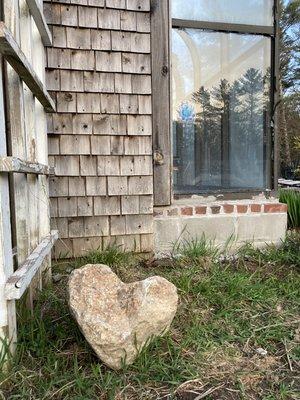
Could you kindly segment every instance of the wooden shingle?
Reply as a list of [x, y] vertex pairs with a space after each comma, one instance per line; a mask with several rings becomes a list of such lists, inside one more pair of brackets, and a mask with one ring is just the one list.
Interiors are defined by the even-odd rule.
[[72, 91], [77, 92], [81, 92], [84, 90], [83, 79], [83, 73], [84, 72], [80, 71], [61, 70], [60, 73], [60, 80], [61, 84], [60, 87], [61, 91], [68, 91], [66, 92]]
[[70, 177], [68, 178], [69, 182], [69, 196], [74, 196], [78, 197], [79, 196], [84, 196], [89, 194], [86, 192], [85, 183], [85, 178], [79, 177]]
[[52, 214], [58, 217], [64, 241], [73, 256], [80, 256], [93, 249], [101, 249], [108, 245], [115, 244], [132, 251], [149, 251], [153, 249], [153, 190], [151, 68], [150, 39], [150, 0], [59, 0], [50, 3], [46, 0], [45, 5], [48, 20], [52, 25], [55, 47], [47, 49], [48, 69], [47, 82], [58, 105], [58, 113], [48, 119], [50, 161], [57, 167], [58, 175], [50, 186], [53, 206]]
[[129, 10], [146, 11], [150, 11], [150, 0], [127, 0], [127, 9]]
[[96, 157], [90, 156], [80, 155], [80, 175], [83, 176], [96, 176], [97, 174], [97, 161]]
[[90, 143], [90, 137], [85, 135], [76, 135], [72, 134], [74, 135], [62, 135], [60, 139], [60, 150], [61, 154], [66, 155], [77, 155], [80, 149], [80, 154], [84, 154], [88, 155], [91, 154]]
[[113, 196], [105, 197], [107, 196], [103, 196], [99, 197], [95, 197], [94, 200], [94, 215], [99, 216], [103, 216], [120, 215], [121, 210], [120, 207], [120, 197], [118, 196]]
[[[107, 177], [115, 176], [119, 176], [120, 174], [120, 157], [118, 156], [100, 156], [98, 157], [97, 158], [97, 174], [100, 176], [109, 176]], [[107, 192], [110, 194], [114, 194], [109, 191]]]
[[104, 177], [100, 177], [96, 176], [98, 177], [86, 177], [86, 194], [89, 196], [105, 196], [107, 192], [107, 187], [106, 178]]
[[97, 28], [98, 24], [97, 15], [97, 13], [95, 9], [91, 7], [83, 7], [79, 6], [78, 9], [78, 26], [88, 28]]
[[137, 29], [137, 14], [136, 12], [128, 11], [122, 11], [121, 14], [121, 30], [124, 31], [136, 31]]
[[90, 49], [91, 47], [91, 33], [90, 29], [80, 29], [71, 27], [67, 27], [66, 30], [66, 46], [71, 49]]
[[91, 45], [92, 49], [97, 50], [110, 50], [112, 49], [111, 40], [111, 32], [108, 30], [94, 30], [94, 28], [91, 32]]
[[61, 5], [61, 22], [63, 26], [78, 26], [78, 8], [77, 6], [67, 5]]
[[98, 8], [98, 26], [100, 29], [119, 30], [121, 24], [120, 11], [118, 10], [104, 8], [100, 8], [99, 10]]
[[122, 72], [122, 68], [121, 53], [119, 52], [112, 52], [96, 51], [96, 69], [97, 71], [108, 72]]

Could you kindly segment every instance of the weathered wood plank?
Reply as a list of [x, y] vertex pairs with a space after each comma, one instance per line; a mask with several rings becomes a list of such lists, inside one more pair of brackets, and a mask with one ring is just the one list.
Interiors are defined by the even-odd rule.
[[[8, 146], [8, 150], [6, 155], [20, 158], [26, 160], [27, 158], [27, 144], [25, 130], [26, 125], [25, 106], [25, 91], [29, 94], [30, 90], [21, 80], [18, 74], [11, 65], [7, 64], [5, 70], [5, 91], [6, 115], [7, 120], [6, 129], [6, 139]], [[12, 245], [18, 247], [18, 253], [15, 262], [17, 266], [26, 259], [29, 253], [29, 230], [28, 226], [29, 212], [27, 177], [25, 174], [13, 174], [9, 176], [10, 184], [11, 219], [12, 235]], [[9, 29], [15, 40], [22, 48], [23, 53], [25, 53], [27, 58], [32, 56], [27, 47], [22, 46], [21, 39], [25, 39], [28, 35], [28, 31], [21, 28], [21, 20], [28, 19], [29, 12], [26, 4], [25, 8], [23, 0], [2, 0], [4, 8], [3, 19], [5, 26]], [[4, 295], [4, 286], [3, 288], [3, 297]]]
[[[49, 191], [44, 189], [48, 187], [48, 175], [39, 175], [38, 180], [38, 211], [39, 215], [37, 220], [38, 226], [38, 242], [50, 232], [50, 223]], [[36, 126], [37, 138], [36, 143], [37, 157], [37, 161], [42, 164], [48, 164], [47, 143], [47, 126], [46, 115], [40, 103], [37, 100], [35, 104]], [[42, 281], [45, 284], [51, 282], [51, 255], [46, 256], [46, 257], [42, 267], [40, 268]], [[44, 64], [44, 58], [40, 58], [40, 62]], [[43, 53], [42, 43], [41, 46], [40, 52]], [[43, 131], [42, 135], [38, 134]]]
[[26, 0], [28, 7], [37, 27], [39, 31], [42, 41], [45, 46], [51, 46], [52, 44], [52, 37], [43, 13], [43, 11], [40, 4], [39, 4], [37, 0]]
[[36, 97], [44, 107], [46, 111], [51, 112], [55, 112], [55, 105], [51, 97], [45, 88], [44, 84], [40, 80], [25, 56], [20, 47], [9, 30], [8, 29], [3, 22], [0, 22], [0, 52], [14, 69]]
[[5, 296], [7, 300], [20, 299], [26, 290], [29, 286], [33, 278], [43, 263], [45, 258], [51, 250], [55, 242], [58, 238], [58, 231], [51, 231], [50, 235], [44, 238], [27, 259], [8, 279], [5, 285]]
[[[0, 175], [0, 354], [1, 352], [1, 347], [6, 339], [8, 339], [10, 344], [10, 349], [13, 353], [16, 340], [16, 320], [15, 301], [7, 301], [4, 296], [4, 285], [6, 280], [13, 272], [13, 254], [11, 236], [11, 230], [10, 201], [8, 176]], [[2, 155], [7, 154], [6, 141], [5, 116], [4, 112], [0, 112], [0, 154]], [[3, 68], [2, 57], [0, 54], [0, 111], [4, 110], [3, 75]]]
[[[37, 199], [39, 195], [37, 191], [37, 176], [24, 174], [10, 174], [14, 183], [15, 203], [15, 228], [17, 239], [16, 243], [20, 249], [17, 260], [17, 265], [21, 265], [27, 258], [29, 254], [33, 251], [40, 241], [37, 233], [40, 225], [37, 220]], [[32, 92], [27, 86], [22, 84], [18, 76], [15, 83], [19, 87], [22, 93], [23, 101], [22, 108], [15, 111], [15, 103], [12, 104], [11, 114], [15, 113], [19, 117], [20, 110], [24, 120], [24, 124], [21, 131], [13, 130], [14, 140], [17, 144], [9, 155], [24, 160], [37, 161], [36, 156], [36, 133], [35, 124], [36, 120], [35, 111], [35, 98]], [[14, 37], [19, 44], [27, 60], [38, 75], [38, 71], [33, 63], [38, 57], [36, 50], [41, 39], [29, 10], [26, 0], [18, 0], [15, 5], [19, 8], [19, 17], [15, 19], [19, 26], [20, 33], [19, 37]], [[33, 310], [33, 290], [30, 286], [26, 298], [26, 303], [29, 309]], [[25, 223], [25, 227], [21, 229], [21, 221]], [[40, 136], [42, 131], [38, 131]], [[22, 234], [25, 230], [25, 235]]]
[[152, 96], [153, 102], [152, 106], [153, 114], [153, 138], [154, 160], [154, 204], [158, 206], [171, 205], [172, 185], [172, 161], [171, 150], [170, 97], [170, 74], [169, 23], [170, 19], [169, 0], [152, 0], [151, 6], [153, 11], [151, 20], [152, 60]]
[[42, 164], [33, 162], [25, 161], [15, 157], [1, 156], [0, 159], [0, 172], [5, 172], [33, 174], [38, 175], [55, 175], [55, 168]]

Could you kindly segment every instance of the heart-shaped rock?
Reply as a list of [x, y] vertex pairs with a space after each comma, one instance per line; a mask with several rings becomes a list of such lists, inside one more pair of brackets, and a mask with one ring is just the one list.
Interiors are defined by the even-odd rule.
[[176, 287], [164, 278], [156, 276], [145, 280], [128, 284], [123, 283], [109, 267], [104, 265], [88, 265], [71, 272], [68, 285], [70, 309], [86, 339], [99, 357], [104, 363], [113, 369], [118, 370], [124, 365], [132, 364], [141, 349], [147, 344], [152, 337], [161, 335], [168, 330], [177, 310], [178, 298]]

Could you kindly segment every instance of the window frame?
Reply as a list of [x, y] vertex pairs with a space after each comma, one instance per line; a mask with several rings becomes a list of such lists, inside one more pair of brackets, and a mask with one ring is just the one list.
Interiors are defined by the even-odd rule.
[[[256, 35], [269, 37], [271, 42], [271, 72], [270, 95], [270, 112], [266, 150], [266, 190], [278, 189], [278, 175], [279, 167], [277, 127], [278, 123], [277, 108], [279, 101], [279, 0], [274, 0], [273, 9], [273, 26], [268, 26], [213, 22], [172, 18], [171, 13], [171, 0], [151, 0], [152, 12], [152, 63], [153, 115], [153, 142], [154, 164], [154, 205], [159, 206], [170, 205], [174, 197], [173, 188], [173, 161], [172, 136], [172, 111], [171, 52], [172, 28], [190, 28], [208, 31]], [[210, 194], [230, 194], [234, 196], [240, 193], [249, 193], [249, 196], [262, 189], [246, 189], [237, 190], [224, 189], [216, 190], [202, 190], [196, 193], [201, 195]], [[195, 193], [175, 194], [176, 197], [188, 197], [194, 195]]]
[[195, 20], [191, 20], [177, 19], [172, 18], [172, 28], [185, 28], [198, 29], [219, 32], [229, 33], [252, 34], [262, 35], [266, 36], [270, 36], [274, 35], [275, 30], [274, 26], [268, 26], [252, 25], [232, 23], [226, 23], [205, 21]]

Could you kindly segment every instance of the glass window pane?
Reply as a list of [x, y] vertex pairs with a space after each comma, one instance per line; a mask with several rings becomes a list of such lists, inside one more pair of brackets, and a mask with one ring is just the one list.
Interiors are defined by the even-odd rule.
[[174, 177], [175, 191], [184, 193], [204, 190], [227, 189], [265, 188], [265, 177], [266, 144], [270, 91], [270, 62], [271, 58], [270, 39], [262, 36], [212, 32], [190, 29], [181, 30], [173, 29], [172, 61], [173, 79], [173, 131]]
[[219, 22], [269, 26], [273, 25], [273, 0], [172, 0], [172, 17], [180, 19], [205, 21], [214, 22]]

